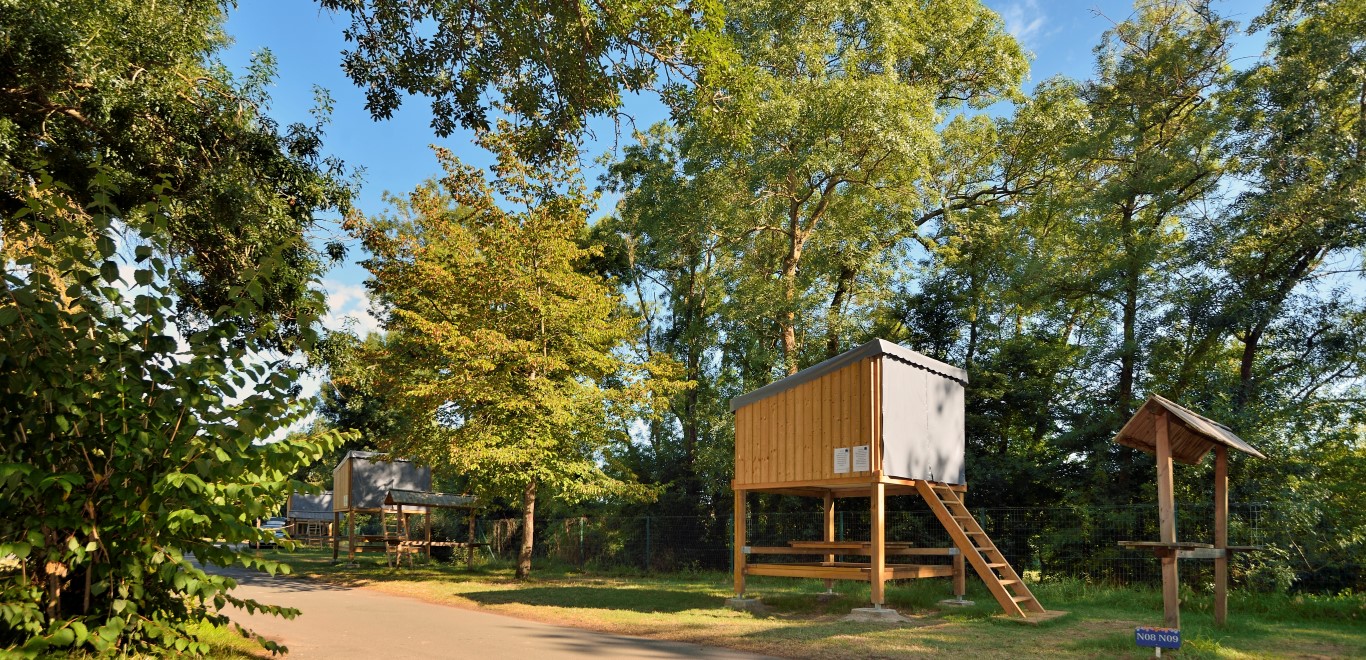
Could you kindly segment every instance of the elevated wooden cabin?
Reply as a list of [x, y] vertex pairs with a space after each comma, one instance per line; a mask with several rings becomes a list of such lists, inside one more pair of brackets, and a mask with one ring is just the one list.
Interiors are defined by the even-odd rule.
[[748, 490], [784, 490], [809, 485], [866, 490], [868, 484], [882, 477], [905, 480], [925, 480], [954, 485], [965, 485], [964, 389], [968, 379], [965, 371], [883, 340], [876, 340], [730, 401], [735, 416], [736, 462], [734, 486]]
[[[875, 340], [730, 401], [735, 423], [735, 594], [742, 597], [747, 574], [869, 581], [873, 606], [882, 607], [885, 580], [927, 577], [953, 577], [956, 594], [964, 593], [964, 562], [971, 563], [1006, 612], [1020, 616], [1044, 611], [965, 507], [960, 494], [966, 490], [964, 390], [969, 378], [963, 370], [883, 340]], [[786, 546], [756, 547], [746, 545], [747, 494], [757, 492], [822, 498], [825, 506], [824, 539], [792, 541]], [[921, 548], [885, 539], [885, 496], [899, 494], [920, 494], [955, 541], [952, 548]], [[872, 520], [870, 539], [835, 539], [835, 498], [868, 498]], [[750, 562], [753, 555], [818, 555], [819, 561], [788, 563]], [[937, 556], [951, 557], [952, 564], [889, 563], [888, 558]], [[836, 556], [865, 556], [868, 562], [836, 562]]]
[[348, 452], [333, 470], [333, 512], [377, 513], [383, 510], [385, 497], [389, 490], [394, 489], [417, 491], [430, 491], [432, 483], [431, 468], [407, 459], [391, 457], [384, 453], [352, 450]]

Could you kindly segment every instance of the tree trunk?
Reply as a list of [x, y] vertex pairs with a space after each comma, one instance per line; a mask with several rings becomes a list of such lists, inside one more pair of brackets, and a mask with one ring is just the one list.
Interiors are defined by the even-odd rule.
[[851, 266], [841, 266], [837, 281], [837, 285], [829, 308], [827, 320], [827, 358], [836, 357], [840, 352], [840, 339], [838, 330], [842, 307], [852, 287], [856, 272]]
[[1120, 421], [1127, 420], [1132, 414], [1135, 374], [1138, 358], [1138, 345], [1136, 331], [1140, 278], [1138, 258], [1135, 254], [1132, 220], [1133, 211], [1126, 207], [1123, 212], [1122, 221], [1123, 240], [1125, 245], [1127, 263], [1124, 284], [1122, 308], [1122, 343], [1120, 349], [1120, 368], [1116, 396], [1117, 416]]
[[533, 478], [526, 484], [523, 495], [523, 519], [522, 544], [519, 554], [515, 577], [520, 580], [528, 578], [531, 567], [534, 533], [534, 514], [537, 484]]

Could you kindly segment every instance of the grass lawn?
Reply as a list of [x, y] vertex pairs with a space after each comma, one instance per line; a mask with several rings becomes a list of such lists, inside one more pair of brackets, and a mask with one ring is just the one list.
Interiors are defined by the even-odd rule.
[[[530, 581], [514, 581], [510, 567], [493, 565], [466, 571], [462, 566], [434, 565], [389, 570], [382, 558], [364, 557], [359, 567], [332, 566], [329, 551], [305, 550], [272, 555], [289, 562], [299, 576], [368, 588], [444, 604], [615, 633], [701, 643], [794, 658], [866, 658], [950, 656], [978, 658], [1055, 657], [1152, 657], [1152, 650], [1135, 647], [1133, 628], [1138, 625], [1161, 625], [1161, 597], [1158, 591], [1090, 586], [1074, 582], [1034, 585], [1034, 593], [1048, 609], [1069, 611], [1066, 616], [1037, 625], [1025, 625], [996, 616], [1001, 612], [980, 581], [970, 575], [968, 597], [978, 604], [966, 609], [940, 609], [936, 602], [950, 595], [948, 578], [889, 583], [887, 603], [913, 621], [894, 625], [841, 621], [851, 608], [867, 606], [868, 585], [837, 581], [835, 598], [817, 597], [825, 589], [820, 581], [776, 578], [751, 579], [749, 596], [760, 597], [770, 610], [762, 615], [725, 609], [722, 601], [730, 595], [730, 575], [716, 572], [652, 575], [598, 574], [561, 567], [537, 566]], [[1317, 658], [1366, 657], [1366, 596], [1304, 597], [1234, 593], [1230, 598], [1230, 626], [1220, 630], [1213, 625], [1209, 595], [1184, 593], [1182, 658]]]

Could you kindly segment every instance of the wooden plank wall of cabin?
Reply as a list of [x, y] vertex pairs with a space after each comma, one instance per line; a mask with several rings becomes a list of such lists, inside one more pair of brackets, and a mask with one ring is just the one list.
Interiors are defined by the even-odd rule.
[[334, 469], [333, 478], [333, 511], [345, 511], [350, 505], [350, 471], [351, 459], [346, 458]]
[[[735, 454], [735, 480], [737, 485], [787, 483], [867, 475], [880, 464], [880, 448], [876, 442], [878, 411], [877, 363], [871, 359], [861, 361], [738, 409], [735, 414], [736, 447]], [[870, 471], [835, 475], [833, 454], [836, 447], [850, 447], [862, 444], [871, 444]]]

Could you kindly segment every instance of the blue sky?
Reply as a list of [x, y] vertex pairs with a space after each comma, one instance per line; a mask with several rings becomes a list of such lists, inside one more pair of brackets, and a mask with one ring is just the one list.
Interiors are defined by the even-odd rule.
[[[472, 144], [470, 134], [460, 133], [438, 140], [429, 128], [430, 114], [426, 99], [410, 98], [390, 121], [373, 122], [364, 108], [364, 96], [340, 71], [340, 54], [347, 46], [341, 35], [349, 20], [323, 11], [309, 0], [278, 0], [269, 2], [247, 1], [229, 11], [227, 30], [236, 43], [221, 56], [233, 71], [243, 71], [253, 51], [268, 48], [277, 59], [278, 73], [268, 114], [280, 122], [308, 121], [315, 84], [329, 90], [336, 104], [325, 142], [327, 151], [345, 160], [350, 167], [364, 167], [364, 186], [356, 203], [362, 212], [372, 214], [383, 211], [382, 195], [386, 190], [401, 194], [440, 171], [429, 145], [445, 146], [470, 164], [487, 165], [492, 159]], [[1003, 16], [1008, 28], [1034, 57], [1028, 86], [1057, 74], [1082, 79], [1089, 77], [1093, 62], [1092, 50], [1106, 29], [1132, 14], [1132, 2], [1111, 0], [989, 0], [986, 4]], [[327, 322], [335, 328], [350, 317], [361, 331], [378, 328], [366, 311], [368, 305], [362, 284], [366, 273], [353, 263], [362, 256], [353, 243], [347, 264], [330, 271], [324, 282], [333, 311]], [[623, 126], [620, 134], [609, 120], [594, 124], [595, 137], [587, 144], [590, 157], [611, 150], [618, 141], [629, 139], [631, 126]], [[626, 108], [642, 129], [666, 116], [662, 107], [649, 95], [632, 99]], [[1244, 25], [1259, 13], [1264, 3], [1245, 0], [1215, 0], [1216, 11]], [[1260, 54], [1262, 38], [1242, 38], [1235, 49], [1236, 64], [1240, 69]]]

